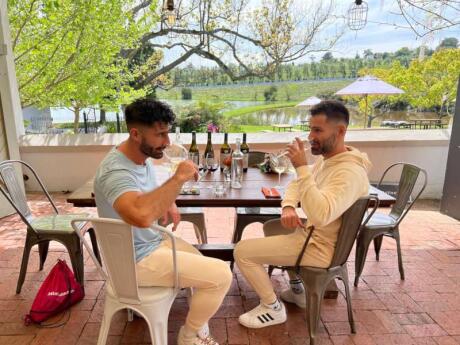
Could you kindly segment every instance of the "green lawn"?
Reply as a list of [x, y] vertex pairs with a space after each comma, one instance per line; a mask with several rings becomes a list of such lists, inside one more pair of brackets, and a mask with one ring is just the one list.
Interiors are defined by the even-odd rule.
[[299, 102], [296, 101], [294, 102], [275, 102], [267, 104], [258, 105], [239, 108], [226, 111], [222, 114], [226, 117], [235, 117], [264, 110], [274, 109], [279, 108], [293, 107], [294, 106]]
[[[196, 100], [217, 101], [265, 101], [264, 96], [264, 91], [268, 89], [273, 85], [277, 87], [276, 101], [281, 102], [299, 102], [311, 96], [327, 92], [335, 92], [346, 85], [350, 84], [350, 80], [342, 80], [338, 81], [311, 81], [271, 84], [237, 85], [214, 87], [192, 87], [192, 99]], [[157, 98], [162, 99], [181, 100], [181, 87], [177, 87], [170, 90], [157, 90]]]

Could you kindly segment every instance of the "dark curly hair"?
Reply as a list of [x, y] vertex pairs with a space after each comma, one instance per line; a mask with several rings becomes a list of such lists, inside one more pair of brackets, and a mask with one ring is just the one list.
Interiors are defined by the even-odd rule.
[[174, 123], [175, 119], [175, 114], [167, 104], [162, 102], [150, 99], [144, 98], [143, 99], [139, 99], [128, 105], [125, 109], [125, 119], [128, 129], [135, 125], [142, 125], [151, 126], [155, 123], [159, 122], [166, 123], [170, 125]]
[[328, 120], [332, 120], [340, 122], [344, 122], [348, 127], [349, 121], [349, 112], [343, 103], [335, 100], [325, 100], [313, 106], [310, 111], [311, 116], [321, 115], [325, 115]]

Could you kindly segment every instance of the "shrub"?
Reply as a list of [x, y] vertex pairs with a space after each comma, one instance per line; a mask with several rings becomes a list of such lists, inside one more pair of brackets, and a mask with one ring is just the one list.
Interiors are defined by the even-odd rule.
[[182, 100], [191, 100], [192, 98], [192, 90], [189, 88], [182, 88], [181, 90], [182, 96]]

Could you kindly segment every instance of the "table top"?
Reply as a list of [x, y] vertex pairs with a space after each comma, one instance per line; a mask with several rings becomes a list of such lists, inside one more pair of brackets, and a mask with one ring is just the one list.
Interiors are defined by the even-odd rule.
[[[176, 200], [177, 206], [182, 207], [280, 207], [282, 198], [276, 199], [268, 199], [263, 196], [261, 189], [263, 187], [272, 187], [276, 185], [278, 181], [278, 175], [262, 173], [258, 168], [249, 168], [247, 174], [245, 172], [241, 189], [228, 189], [223, 196], [219, 197], [214, 195], [213, 187], [215, 183], [223, 181], [223, 176], [219, 170], [209, 174], [199, 183], [200, 189], [200, 195], [179, 195]], [[93, 194], [93, 178], [68, 196], [67, 202], [71, 203], [76, 207], [92, 207], [96, 206]], [[370, 194], [376, 194], [380, 201], [380, 206], [390, 206], [395, 202], [395, 198], [384, 192], [372, 186], [368, 189]], [[281, 174], [281, 185], [286, 186], [290, 180], [294, 178], [294, 174]], [[285, 190], [280, 190], [282, 197]]]

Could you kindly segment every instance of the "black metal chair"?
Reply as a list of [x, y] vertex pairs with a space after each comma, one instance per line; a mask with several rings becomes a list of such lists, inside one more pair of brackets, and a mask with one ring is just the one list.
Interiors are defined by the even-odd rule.
[[[76, 218], [86, 217], [88, 214], [60, 214], [51, 197], [33, 168], [28, 164], [19, 160], [7, 160], [0, 163], [0, 191], [9, 202], [19, 215], [27, 227], [27, 232], [25, 244], [16, 292], [19, 294], [25, 279], [30, 251], [33, 245], [38, 244], [40, 261], [38, 270], [42, 270], [47, 256], [50, 241], [52, 240], [60, 242], [67, 248], [75, 276], [76, 280], [83, 285], [84, 281], [83, 255], [82, 246], [80, 239], [71, 226], [71, 221]], [[34, 216], [28, 206], [25, 192], [18, 180], [17, 175], [22, 176], [22, 167], [26, 167], [30, 170], [46, 196], [54, 212], [53, 214], [44, 216]], [[94, 252], [100, 262], [100, 258], [94, 231], [92, 228], [86, 229], [89, 232]], [[86, 223], [81, 223], [82, 230], [86, 227]]]
[[[257, 222], [264, 223], [269, 220], [273, 219], [280, 218], [281, 214], [281, 208], [240, 207], [239, 206], [236, 210], [235, 226], [234, 231], [232, 238], [232, 242], [235, 243], [239, 242], [241, 240], [243, 232], [247, 225]], [[248, 163], [248, 167], [257, 167], [257, 165], [263, 162], [265, 157], [266, 152], [255, 151], [249, 152]]]
[[[337, 278], [343, 282], [345, 291], [345, 295], [347, 303], [348, 317], [352, 333], [355, 333], [355, 326], [353, 318], [351, 299], [349, 288], [347, 265], [348, 258], [360, 228], [367, 223], [374, 213], [378, 206], [378, 197], [371, 195], [358, 199], [342, 216], [342, 220], [333, 257], [329, 268], [321, 268], [306, 266], [301, 266], [301, 261], [309, 240], [310, 236], [314, 231], [314, 227], [310, 227], [310, 234], [307, 238], [303, 249], [299, 255], [295, 266], [281, 267], [295, 272], [301, 280], [304, 286], [306, 294], [306, 317], [310, 340], [310, 345], [316, 345], [316, 331], [320, 317], [321, 307], [321, 303], [327, 288], [330, 282]], [[271, 223], [278, 228], [280, 224], [276, 221], [271, 221], [264, 224], [264, 229], [268, 232], [270, 232]], [[363, 220], [370, 205], [372, 200], [375, 202], [373, 208], [364, 221]]]
[[[358, 286], [359, 278], [363, 270], [370, 242], [373, 241], [377, 262], [379, 259], [379, 255], [383, 240], [383, 236], [392, 237], [396, 242], [397, 248], [399, 272], [402, 280], [404, 280], [404, 273], [400, 242], [399, 225], [415, 202], [423, 192], [427, 184], [427, 174], [425, 170], [415, 165], [407, 163], [395, 163], [386, 169], [377, 185], [378, 188], [382, 189], [381, 185], [388, 172], [397, 167], [402, 167], [398, 185], [395, 204], [393, 205], [389, 214], [375, 213], [369, 221], [367, 225], [362, 228], [357, 240], [355, 264], [355, 275], [354, 286]], [[412, 199], [412, 194], [421, 172], [421, 186], [414, 199]]]

